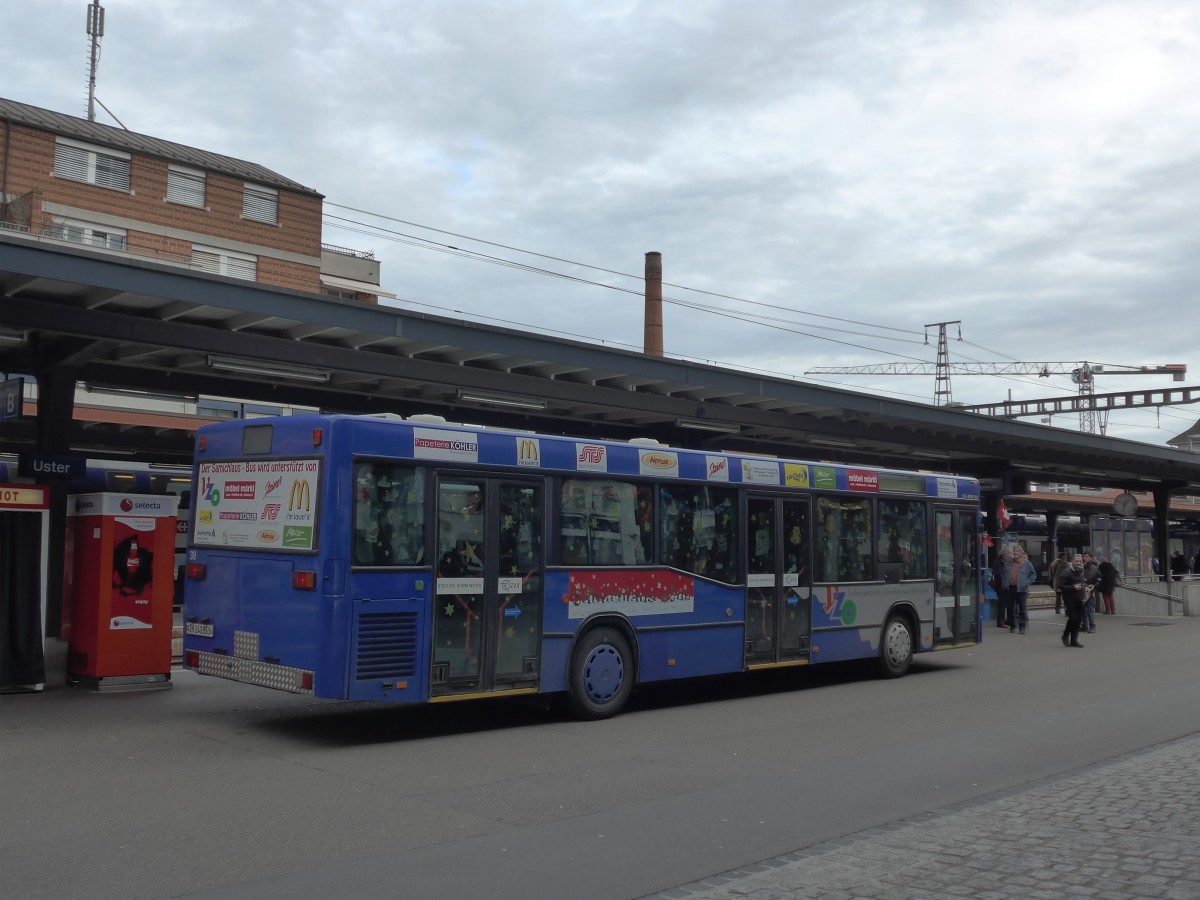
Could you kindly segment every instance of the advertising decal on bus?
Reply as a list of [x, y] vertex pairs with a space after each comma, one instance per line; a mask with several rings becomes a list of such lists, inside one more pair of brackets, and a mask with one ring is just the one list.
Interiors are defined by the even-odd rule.
[[678, 455], [675, 453], [657, 450], [640, 450], [639, 455], [639, 473], [643, 475], [651, 475], [667, 477], [678, 477], [679, 473]]
[[741, 466], [742, 470], [742, 482], [767, 485], [780, 485], [779, 463], [771, 461], [759, 460], [742, 460]]
[[479, 445], [477, 435], [467, 433], [420, 428], [414, 428], [414, 457], [424, 459], [433, 459], [472, 463], [477, 462]]
[[706, 466], [706, 479], [709, 481], [716, 481], [729, 482], [729, 462], [727, 456], [705, 456]]
[[607, 446], [596, 444], [576, 443], [576, 469], [582, 471], [608, 472]]
[[203, 546], [231, 546], [266, 549], [311, 550], [315, 547], [319, 460], [275, 460], [202, 463], [198, 471], [199, 496], [196, 502], [196, 525], [192, 543]]
[[598, 612], [616, 612], [631, 616], [655, 615], [694, 612], [694, 581], [687, 576], [666, 572], [572, 572], [569, 577], [568, 590], [561, 600], [568, 606], [568, 618], [573, 619], [584, 619]]
[[784, 463], [784, 482], [786, 486], [796, 488], [807, 488], [810, 486], [809, 467], [805, 465], [789, 463]]

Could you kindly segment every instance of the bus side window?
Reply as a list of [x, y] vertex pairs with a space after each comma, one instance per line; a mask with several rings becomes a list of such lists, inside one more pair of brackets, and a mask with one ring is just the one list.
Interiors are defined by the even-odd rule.
[[424, 559], [424, 470], [375, 462], [357, 462], [354, 468], [354, 564], [369, 566], [405, 566], [420, 565]]
[[734, 491], [706, 486], [664, 486], [660, 490], [662, 564], [716, 580], [732, 583], [738, 576], [737, 551], [738, 526]]
[[853, 500], [821, 497], [817, 502], [815, 564], [817, 580], [824, 582], [853, 581], [869, 580], [874, 575], [871, 554], [872, 536], [870, 503], [865, 500]]
[[646, 565], [651, 561], [653, 546], [653, 489], [649, 485], [599, 479], [569, 479], [563, 481], [559, 527], [560, 558], [563, 565], [625, 566]]

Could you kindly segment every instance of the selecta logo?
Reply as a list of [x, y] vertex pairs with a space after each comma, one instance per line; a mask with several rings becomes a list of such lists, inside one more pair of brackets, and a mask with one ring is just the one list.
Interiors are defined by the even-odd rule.
[[133, 505], [132, 501], [127, 498], [123, 498], [120, 502], [120, 507], [122, 511], [127, 512], [131, 512], [133, 509]]

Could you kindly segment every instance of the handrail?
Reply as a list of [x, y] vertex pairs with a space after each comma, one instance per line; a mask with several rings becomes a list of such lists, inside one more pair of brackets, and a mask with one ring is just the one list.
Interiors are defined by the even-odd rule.
[[[1124, 582], [1120, 582], [1118, 586], [1130, 591], [1159, 599], [1165, 599], [1171, 604], [1177, 604], [1180, 606], [1185, 606], [1185, 602], [1182, 597], [1176, 597], [1171, 594], [1169, 586], [1166, 593], [1147, 589], [1139, 585], [1135, 585]], [[1173, 582], [1152, 582], [1155, 584], [1169, 584]]]

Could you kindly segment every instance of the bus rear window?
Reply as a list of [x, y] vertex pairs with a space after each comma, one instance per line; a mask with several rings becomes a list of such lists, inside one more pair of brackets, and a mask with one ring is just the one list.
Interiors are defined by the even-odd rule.
[[242, 453], [247, 454], [263, 454], [271, 452], [273, 425], [247, 425], [243, 431], [243, 440]]

